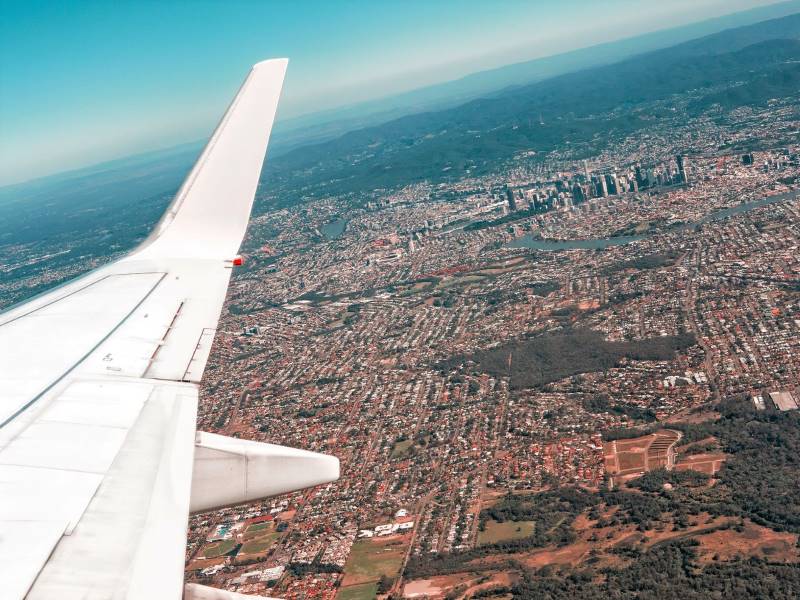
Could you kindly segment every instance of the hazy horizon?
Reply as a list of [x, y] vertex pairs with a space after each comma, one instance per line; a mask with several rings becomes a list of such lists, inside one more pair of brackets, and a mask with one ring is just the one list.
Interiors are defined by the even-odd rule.
[[[676, 27], [779, 2], [768, 0], [683, 0], [653, 7], [644, 15], [630, 0], [536, 2], [504, 1], [501, 10], [481, 2], [427, 4], [423, 2], [366, 4], [359, 0], [335, 7], [315, 2], [312, 9], [235, 1], [222, 20], [218, 5], [167, 3], [151, 6], [146, 14], [127, 5], [113, 7], [91, 2], [79, 14], [44, 2], [8, 6], [3, 20], [0, 65], [0, 123], [4, 132], [0, 166], [0, 187], [201, 140], [207, 138], [251, 63], [270, 56], [290, 56], [290, 65], [279, 111], [279, 121], [358, 104], [457, 79], [481, 71]], [[272, 12], [281, 16], [268, 22]]]

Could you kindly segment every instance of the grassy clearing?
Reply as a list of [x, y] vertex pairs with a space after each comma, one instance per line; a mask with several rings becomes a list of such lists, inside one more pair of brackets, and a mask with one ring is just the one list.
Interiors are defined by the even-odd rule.
[[377, 591], [377, 582], [356, 585], [340, 588], [340, 589], [337, 595], [337, 600], [372, 600], [376, 597]]
[[263, 552], [273, 545], [279, 536], [279, 533], [270, 533], [266, 535], [245, 543], [238, 554], [255, 554]]
[[264, 524], [264, 526], [257, 529], [254, 529], [252, 526], [245, 531], [244, 536], [244, 543], [254, 541], [265, 536], [274, 532], [274, 527], [270, 524]]
[[413, 443], [413, 440], [410, 439], [395, 443], [392, 449], [391, 454], [391, 458], [398, 458], [405, 455], [410, 449]]
[[401, 545], [395, 545], [391, 543], [377, 542], [370, 540], [363, 540], [355, 543], [352, 548], [348, 561], [345, 566], [345, 581], [347, 585], [376, 581], [383, 575], [394, 577], [398, 575], [405, 553], [405, 547]]
[[237, 542], [232, 539], [230, 540], [224, 540], [207, 547], [204, 550], [203, 556], [206, 558], [215, 558], [223, 555], [231, 551], [235, 547]]
[[478, 545], [493, 544], [498, 542], [526, 538], [533, 534], [535, 530], [535, 521], [511, 521], [499, 522], [489, 519], [486, 524], [485, 530], [478, 533]]

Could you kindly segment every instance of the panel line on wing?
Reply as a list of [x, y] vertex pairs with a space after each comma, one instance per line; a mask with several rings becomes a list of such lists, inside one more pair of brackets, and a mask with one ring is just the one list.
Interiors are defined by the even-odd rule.
[[216, 328], [204, 328], [199, 337], [193, 353], [187, 365], [182, 377], [182, 381], [190, 381], [199, 382], [202, 369], [200, 374], [194, 373], [192, 367], [199, 361], [201, 361], [201, 367], [207, 361], [216, 332]]
[[148, 377], [148, 372], [168, 337], [181, 313], [181, 311], [186, 301], [181, 301], [162, 337], [150, 356], [147, 367], [141, 377]]
[[[0, 424], [0, 429], [6, 426], [28, 409], [69, 374], [117, 331], [125, 322], [148, 298], [163, 280], [167, 274], [163, 273], [142, 273], [138, 275], [158, 275], [157, 279], [142, 296], [122, 317], [118, 322], [97, 341], [90, 346], [88, 350], [70, 364], [62, 373], [58, 375], [36, 394], [21, 405], [4, 420]], [[120, 275], [114, 275], [94, 282], [81, 290], [86, 290], [93, 285]], [[48, 306], [56, 305], [58, 301], [75, 294], [73, 293], [48, 304]], [[43, 306], [36, 310], [43, 310]]]
[[[91, 281], [85, 285], [69, 292], [52, 300], [23, 313], [14, 316], [6, 321], [0, 322], [0, 327], [10, 324], [24, 317], [29, 316], [38, 311], [48, 307], [58, 302], [68, 298], [108, 279], [115, 277], [157, 274], [152, 272], [126, 272], [124, 273], [111, 273], [98, 278]], [[59, 289], [75, 282], [76, 281], [68, 281], [63, 284], [34, 297], [28, 299], [21, 303], [16, 304], [9, 307], [0, 312], [0, 314], [9, 313], [12, 309], [17, 308], [25, 304], [33, 304], [35, 300], [41, 296], [45, 296]]]

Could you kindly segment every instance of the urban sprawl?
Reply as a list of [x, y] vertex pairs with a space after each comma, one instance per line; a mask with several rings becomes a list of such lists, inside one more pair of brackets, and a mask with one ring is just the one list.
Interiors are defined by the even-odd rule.
[[[333, 454], [342, 460], [342, 478], [336, 483], [246, 506], [193, 516], [186, 565], [188, 579], [244, 593], [293, 598], [369, 597], [376, 593], [405, 597], [437, 597], [509, 584], [501, 566], [479, 578], [422, 576], [407, 567], [431, 557], [467, 552], [532, 533], [525, 523], [512, 526], [486, 517], [486, 510], [503, 498], [571, 485], [590, 490], [620, 486], [651, 469], [697, 470], [713, 477], [727, 457], [716, 448], [687, 451], [672, 424], [701, 415], [722, 398], [744, 398], [757, 410], [795, 411], [800, 399], [800, 146], [776, 148], [760, 143], [800, 129], [796, 114], [779, 103], [762, 109], [739, 109], [721, 119], [673, 120], [636, 136], [611, 140], [600, 156], [581, 157], [569, 148], [546, 155], [522, 152], [488, 175], [373, 192], [360, 202], [338, 197], [316, 198], [254, 217], [243, 252], [245, 263], [234, 276], [202, 387], [199, 429]], [[641, 429], [639, 454], [612, 432]], [[566, 356], [558, 350], [566, 339], [586, 342]], [[258, 202], [270, 202], [267, 181]]]

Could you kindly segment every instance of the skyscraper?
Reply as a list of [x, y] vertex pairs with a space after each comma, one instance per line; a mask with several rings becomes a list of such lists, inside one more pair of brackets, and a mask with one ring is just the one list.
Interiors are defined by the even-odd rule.
[[644, 177], [641, 166], [637, 165], [635, 168], [635, 178], [638, 188], [642, 188], [646, 187], [645, 177]]
[[508, 207], [510, 211], [517, 211], [517, 206], [513, 190], [508, 186], [506, 186], [506, 192], [508, 203]]
[[676, 155], [676, 161], [678, 169], [679, 177], [681, 183], [689, 183], [689, 178], [687, 169], [688, 165], [688, 162], [685, 156], [681, 155]]
[[595, 183], [596, 193], [596, 197], [604, 197], [608, 196], [608, 190], [605, 178], [603, 175], [599, 175], [596, 179]]
[[617, 195], [618, 191], [617, 178], [615, 174], [605, 174], [605, 180], [606, 188], [608, 195]]
[[585, 201], [586, 199], [584, 192], [580, 184], [576, 182], [572, 188], [572, 194], [575, 202], [578, 203]]

